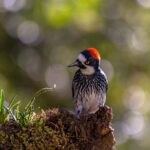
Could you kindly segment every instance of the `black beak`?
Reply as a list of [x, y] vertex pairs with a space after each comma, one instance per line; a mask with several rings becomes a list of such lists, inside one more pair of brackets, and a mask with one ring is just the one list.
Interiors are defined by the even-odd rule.
[[79, 62], [77, 60], [72, 63], [73, 64], [68, 65], [68, 67], [70, 67], [79, 66]]

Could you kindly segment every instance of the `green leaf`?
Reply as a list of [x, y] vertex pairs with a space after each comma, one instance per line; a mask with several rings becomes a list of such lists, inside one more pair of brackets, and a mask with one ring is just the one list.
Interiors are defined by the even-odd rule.
[[11, 100], [8, 107], [11, 108], [12, 108], [12, 106], [15, 100], [16, 96], [14, 96]]
[[0, 113], [3, 113], [4, 109], [3, 107], [4, 99], [4, 94], [3, 89], [1, 89], [0, 96]]

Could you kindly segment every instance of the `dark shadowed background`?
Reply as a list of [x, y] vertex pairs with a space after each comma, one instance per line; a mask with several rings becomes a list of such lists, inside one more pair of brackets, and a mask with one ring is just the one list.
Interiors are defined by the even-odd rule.
[[114, 116], [113, 125], [115, 129], [115, 135], [117, 142], [117, 150], [150, 150], [150, 144], [150, 69], [150, 0], [73, 0], [10, 0], [0, 0], [0, 88], [5, 90], [5, 96], [8, 101], [17, 94], [17, 100], [21, 100], [23, 106], [28, 102], [29, 98], [33, 96], [36, 91], [42, 88], [47, 87], [55, 88], [54, 90], [41, 96], [37, 99], [35, 104], [38, 112], [39, 107], [45, 109], [52, 107], [61, 107], [73, 110], [73, 104], [71, 94], [71, 83], [75, 69], [68, 69], [66, 66], [75, 60], [79, 52], [88, 47], [96, 47], [99, 51], [102, 57], [101, 66], [108, 76], [109, 82], [109, 89], [106, 104], [113, 108]]

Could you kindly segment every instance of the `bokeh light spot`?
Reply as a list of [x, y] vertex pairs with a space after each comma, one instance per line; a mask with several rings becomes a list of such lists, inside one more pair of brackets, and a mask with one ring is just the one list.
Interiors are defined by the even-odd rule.
[[7, 11], [11, 11], [15, 12], [21, 10], [26, 4], [26, 0], [3, 0], [3, 3], [4, 7]]
[[134, 32], [132, 32], [132, 34], [128, 36], [128, 44], [131, 50], [130, 51], [134, 53], [135, 53], [135, 52], [139, 54], [144, 53], [148, 51], [148, 36], [144, 29], [140, 27], [136, 27], [135, 29], [134, 27]]
[[141, 87], [137, 86], [131, 86], [126, 90], [124, 98], [124, 103], [125, 107], [132, 110], [132, 111], [134, 110], [138, 110], [145, 105], [146, 100], [146, 96], [144, 91]]
[[124, 123], [124, 127], [123, 130], [124, 128], [124, 133], [132, 137], [132, 138], [136, 138], [136, 135], [139, 134], [139, 133], [144, 131], [144, 128], [145, 124], [143, 116], [139, 114], [134, 114], [129, 116], [128, 114], [126, 117], [126, 119]]
[[137, 0], [138, 4], [142, 6], [142, 7], [149, 8], [150, 6], [150, 0]]
[[38, 41], [40, 37], [41, 32], [40, 28], [38, 24], [32, 21], [25, 21], [21, 23], [18, 28], [18, 32], [16, 33], [18, 33], [18, 37], [23, 43], [28, 44], [32, 44], [38, 42]]
[[114, 74], [114, 69], [112, 64], [107, 60], [105, 60], [103, 59], [101, 63], [101, 65], [108, 78], [109, 81], [113, 78]]
[[37, 81], [40, 80], [40, 68], [41, 60], [40, 55], [35, 51], [37, 50], [31, 49], [26, 49], [22, 51], [21, 51], [18, 57], [18, 65], [27, 73], [30, 78]]

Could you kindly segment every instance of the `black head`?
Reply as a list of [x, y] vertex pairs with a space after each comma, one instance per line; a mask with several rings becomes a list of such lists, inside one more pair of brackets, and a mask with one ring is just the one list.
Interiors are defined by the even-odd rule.
[[92, 74], [97, 70], [99, 69], [100, 63], [100, 56], [98, 52], [95, 48], [89, 48], [81, 52], [78, 56], [78, 57], [75, 62], [68, 66], [71, 67], [76, 66], [80, 68], [82, 72], [82, 73], [87, 74]]

